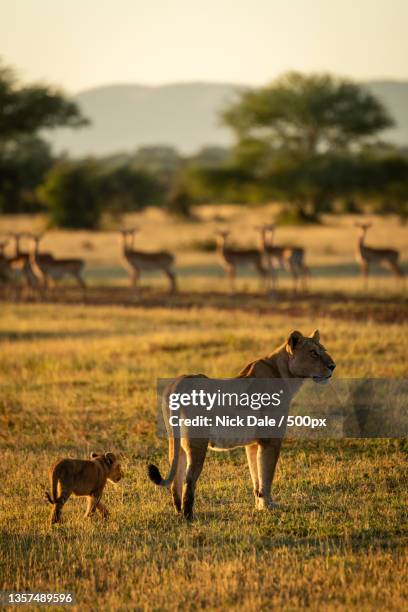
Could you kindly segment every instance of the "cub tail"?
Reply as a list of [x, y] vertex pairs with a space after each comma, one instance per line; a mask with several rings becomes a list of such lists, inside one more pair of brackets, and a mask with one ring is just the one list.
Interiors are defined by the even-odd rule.
[[48, 491], [45, 491], [44, 494], [45, 499], [52, 505], [55, 505], [56, 502], [51, 498], [51, 496]]

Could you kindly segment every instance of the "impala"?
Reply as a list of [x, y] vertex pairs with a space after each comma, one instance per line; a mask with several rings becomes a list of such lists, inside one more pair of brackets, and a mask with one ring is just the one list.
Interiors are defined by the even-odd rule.
[[403, 278], [404, 274], [399, 264], [399, 253], [397, 250], [390, 248], [378, 248], [370, 247], [365, 244], [365, 240], [368, 229], [371, 227], [372, 223], [354, 223], [358, 229], [358, 235], [356, 251], [356, 260], [360, 265], [361, 271], [367, 285], [370, 268], [370, 264], [386, 264], [391, 270], [397, 278]]
[[26, 285], [33, 289], [39, 286], [31, 265], [29, 252], [22, 251], [20, 246], [21, 242], [21, 238], [25, 235], [22, 233], [15, 232], [8, 235], [15, 240], [15, 255], [8, 258], [9, 278], [13, 283], [18, 282], [22, 280]]
[[217, 245], [217, 249], [220, 256], [223, 267], [230, 281], [231, 291], [233, 292], [235, 288], [236, 268], [250, 266], [254, 267], [256, 271], [262, 280], [266, 280], [267, 272], [263, 264], [263, 253], [257, 249], [238, 249], [227, 245], [227, 238], [231, 232], [225, 230], [216, 232]]
[[[265, 255], [268, 262], [268, 266], [271, 271], [277, 264], [282, 268], [288, 270], [292, 277], [294, 284], [294, 289], [297, 290], [300, 281], [304, 290], [305, 289], [309, 271], [304, 262], [305, 254], [304, 249], [300, 247], [294, 247], [281, 245], [276, 247], [273, 243], [275, 228], [274, 224], [260, 226], [258, 229], [261, 233], [261, 247]], [[271, 237], [268, 242], [267, 235], [269, 231]]]
[[66, 277], [72, 277], [84, 292], [86, 288], [86, 284], [81, 275], [84, 265], [84, 260], [77, 258], [55, 258], [51, 253], [39, 253], [39, 244], [43, 234], [32, 235], [34, 234], [28, 234], [34, 242], [34, 249], [30, 256], [30, 260], [32, 269], [42, 288], [48, 289], [56, 284], [56, 282]]
[[160, 270], [166, 275], [169, 280], [171, 294], [177, 291], [176, 278], [174, 270], [174, 256], [170, 253], [166, 251], [151, 252], [147, 252], [134, 249], [134, 241], [135, 235], [138, 231], [137, 227], [132, 229], [125, 229], [121, 230], [122, 238], [122, 252], [123, 262], [129, 273], [132, 286], [137, 289], [140, 276], [143, 271]]

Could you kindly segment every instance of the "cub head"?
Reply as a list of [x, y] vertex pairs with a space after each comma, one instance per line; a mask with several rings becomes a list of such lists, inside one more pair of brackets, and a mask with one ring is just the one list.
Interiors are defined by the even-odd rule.
[[115, 483], [118, 482], [123, 478], [123, 474], [122, 470], [121, 465], [117, 456], [113, 453], [109, 452], [102, 454], [91, 452], [91, 459], [99, 459], [103, 461], [108, 468], [108, 474], [107, 479]]
[[331, 357], [320, 342], [320, 333], [316, 329], [310, 337], [303, 336], [302, 332], [294, 331], [289, 335], [286, 345], [286, 349], [288, 356], [288, 364], [290, 372], [294, 377], [301, 378], [312, 378], [316, 383], [325, 384], [331, 377], [336, 365]]

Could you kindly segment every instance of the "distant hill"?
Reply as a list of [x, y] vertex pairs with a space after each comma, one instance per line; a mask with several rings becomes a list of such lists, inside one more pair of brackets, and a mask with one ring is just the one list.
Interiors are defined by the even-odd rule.
[[[118, 85], [104, 86], [81, 92], [74, 97], [84, 114], [93, 121], [90, 127], [75, 131], [66, 129], [60, 129], [51, 134], [50, 140], [58, 152], [65, 150], [73, 157], [88, 155], [106, 155], [119, 152], [130, 152], [143, 145], [170, 145], [185, 153], [190, 154], [207, 145], [229, 146], [232, 141], [231, 132], [220, 125], [218, 114], [221, 109], [239, 93], [248, 88], [242, 85], [214, 83], [193, 83], [188, 83], [157, 86], [129, 85]], [[397, 122], [397, 127], [384, 133], [384, 137], [397, 144], [408, 145], [408, 82], [384, 81], [367, 82], [366, 86], [384, 102]]]
[[365, 83], [369, 90], [380, 99], [387, 108], [396, 122], [396, 127], [390, 130], [384, 131], [384, 137], [390, 140], [395, 144], [408, 146], [408, 81], [399, 81], [383, 80], [381, 81], [372, 81]]

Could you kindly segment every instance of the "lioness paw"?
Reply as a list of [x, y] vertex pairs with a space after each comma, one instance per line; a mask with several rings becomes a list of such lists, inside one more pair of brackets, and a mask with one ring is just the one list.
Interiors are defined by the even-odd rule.
[[274, 501], [271, 499], [266, 499], [262, 497], [258, 497], [256, 500], [256, 509], [261, 510], [272, 510], [279, 507], [280, 505], [279, 503]]

